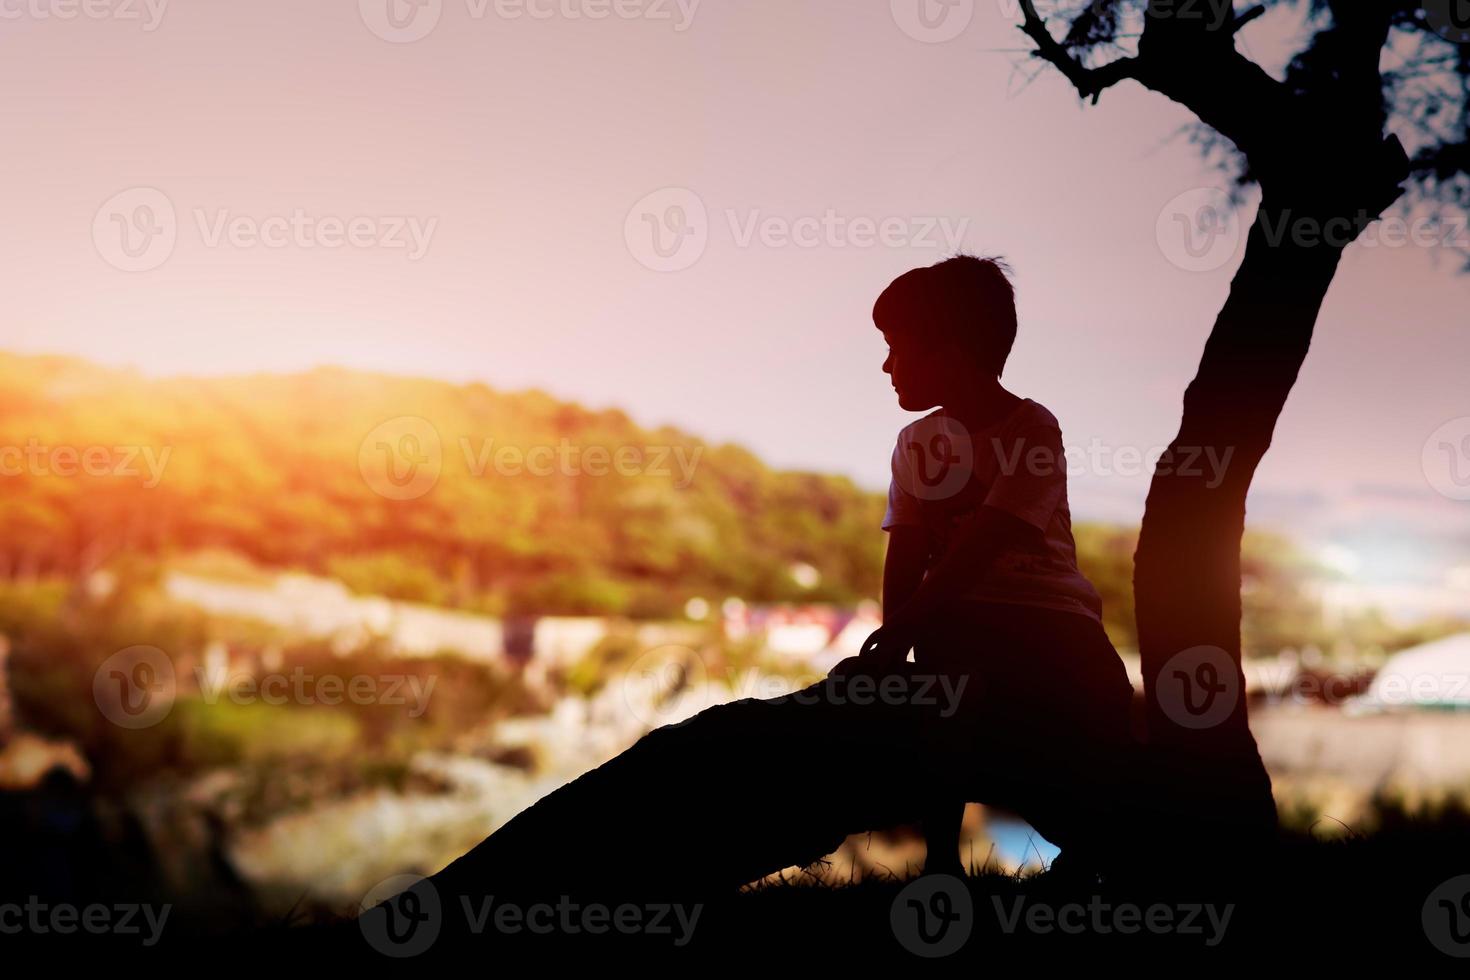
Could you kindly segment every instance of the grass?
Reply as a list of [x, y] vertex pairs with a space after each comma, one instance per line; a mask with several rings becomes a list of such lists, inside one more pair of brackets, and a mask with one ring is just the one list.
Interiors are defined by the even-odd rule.
[[[620, 968], [815, 970], [852, 966], [911, 969], [927, 957], [965, 968], [1076, 964], [1093, 970], [1106, 961], [1137, 965], [1166, 956], [1174, 971], [1210, 964], [1356, 968], [1387, 958], [1399, 969], [1452, 966], [1456, 960], [1441, 949], [1470, 956], [1470, 935], [1462, 945], [1442, 926], [1450, 909], [1428, 900], [1450, 880], [1470, 873], [1470, 817], [1461, 809], [1419, 813], [1384, 811], [1371, 835], [1349, 831], [1329, 841], [1303, 831], [1284, 835], [1277, 847], [1220, 867], [1207, 846], [1154, 856], [1121, 881], [1086, 880], [1056, 870], [1023, 876], [987, 871], [958, 880], [880, 873], [850, 882], [791, 872], [717, 899], [682, 897], [686, 913], [698, 908], [691, 932], [665, 913], [665, 931], [618, 932], [497, 930], [492, 923], [475, 935], [455, 926], [467, 913], [447, 898], [440, 913], [445, 926], [425, 952], [405, 962], [415, 970], [460, 970], [468, 962], [495, 969], [520, 961]], [[237, 966], [383, 968], [394, 964], [372, 948], [356, 920], [304, 923], [288, 918], [248, 932], [191, 932], [185, 909], [164, 941], [148, 951], [119, 936], [96, 940], [30, 937], [47, 952], [145, 955], [196, 963], [224, 957]], [[955, 946], [946, 956], [940, 944], [916, 942], [919, 909], [923, 909], [929, 937]], [[1470, 891], [1470, 878], [1464, 888], [1447, 894], [1457, 904]], [[648, 923], [651, 906], [638, 906]]]

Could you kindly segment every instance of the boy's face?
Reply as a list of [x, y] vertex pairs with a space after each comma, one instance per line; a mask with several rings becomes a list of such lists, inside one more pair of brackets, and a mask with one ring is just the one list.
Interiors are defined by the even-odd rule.
[[890, 349], [882, 367], [890, 377], [901, 407], [908, 411], [924, 411], [943, 405], [949, 398], [952, 377], [956, 367], [956, 359], [940, 345], [926, 345], [917, 341], [912, 331], [890, 332], [884, 329], [883, 336]]

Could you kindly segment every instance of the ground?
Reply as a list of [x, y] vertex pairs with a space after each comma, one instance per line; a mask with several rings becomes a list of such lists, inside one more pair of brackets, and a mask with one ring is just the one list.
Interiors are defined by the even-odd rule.
[[[1129, 881], [1095, 882], [1056, 871], [1022, 877], [991, 873], [965, 878], [874, 878], [848, 885], [819, 884], [804, 874], [714, 900], [640, 904], [593, 915], [594, 905], [549, 901], [540, 915], [487, 895], [476, 908], [441, 907], [437, 926], [401, 945], [360, 921], [302, 924], [280, 923], [247, 933], [186, 938], [180, 931], [150, 950], [120, 937], [89, 941], [53, 936], [20, 943], [53, 953], [133, 954], [197, 963], [229, 961], [238, 966], [379, 970], [400, 962], [418, 971], [480, 961], [493, 969], [526, 961], [586, 967], [700, 969], [712, 966], [811, 970], [840, 965], [917, 965], [920, 958], [993, 969], [1008, 964], [1136, 964], [1166, 956], [1175, 968], [1195, 964], [1346, 966], [1360, 971], [1385, 960], [1404, 966], [1452, 967], [1458, 957], [1470, 956], [1470, 819], [1459, 813], [1387, 822], [1370, 837], [1348, 836], [1329, 841], [1305, 834], [1286, 836], [1276, 852], [1257, 856], [1210, 885], [1193, 880], [1187, 869], [1207, 856], [1180, 854], [1171, 864], [1173, 884], [1142, 873]], [[573, 924], [541, 935], [530, 926], [554, 921]], [[454, 926], [477, 919], [485, 925], [476, 933]], [[384, 954], [412, 952], [406, 959]]]

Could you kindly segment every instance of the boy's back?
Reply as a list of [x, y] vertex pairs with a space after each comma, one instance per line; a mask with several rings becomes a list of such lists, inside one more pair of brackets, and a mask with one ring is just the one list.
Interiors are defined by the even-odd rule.
[[1020, 399], [1006, 417], [973, 433], [941, 409], [903, 428], [892, 454], [892, 474], [883, 529], [891, 532], [895, 527], [913, 527], [923, 530], [927, 569], [946, 553], [961, 527], [982, 505], [1002, 511], [1041, 532], [999, 552], [988, 566], [972, 568], [973, 578], [958, 597], [967, 600], [1038, 607], [1079, 614], [1101, 621], [1101, 601], [1098, 593], [1078, 569], [1067, 496], [1065, 455], [1058, 421], [1045, 407], [1029, 399]]

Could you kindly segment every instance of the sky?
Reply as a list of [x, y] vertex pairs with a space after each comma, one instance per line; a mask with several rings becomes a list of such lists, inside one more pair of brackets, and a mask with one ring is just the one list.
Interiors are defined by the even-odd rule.
[[[1148, 470], [1134, 459], [1168, 443], [1178, 424], [1181, 397], [1239, 258], [1239, 221], [1186, 241], [1179, 219], [1196, 220], [1228, 184], [1181, 134], [1189, 115], [1160, 97], [1126, 85], [1083, 107], [1065, 81], [1025, 59], [1014, 0], [739, 0], [257, 0], [247, 3], [104, 0], [0, 0], [0, 137], [5, 148], [0, 274], [8, 300], [0, 348], [76, 354], [158, 375], [290, 371], [329, 364], [548, 392], [749, 447], [774, 465], [837, 472], [881, 488], [895, 434], [906, 422], [880, 369], [885, 350], [869, 316], [874, 297], [898, 273], [964, 251], [1005, 256], [1015, 269], [1021, 332], [1004, 381], [1053, 410], [1083, 462], [1071, 480], [1077, 516], [1133, 522], [1141, 515]], [[1349, 249], [1322, 314], [1315, 343], [1251, 496], [1251, 522], [1295, 532], [1365, 588], [1398, 589], [1463, 609], [1470, 600], [1470, 512], [1456, 466], [1470, 474], [1469, 280], [1446, 249], [1382, 239]], [[1290, 50], [1291, 26], [1276, 12], [1249, 27], [1241, 44], [1269, 64]]]

